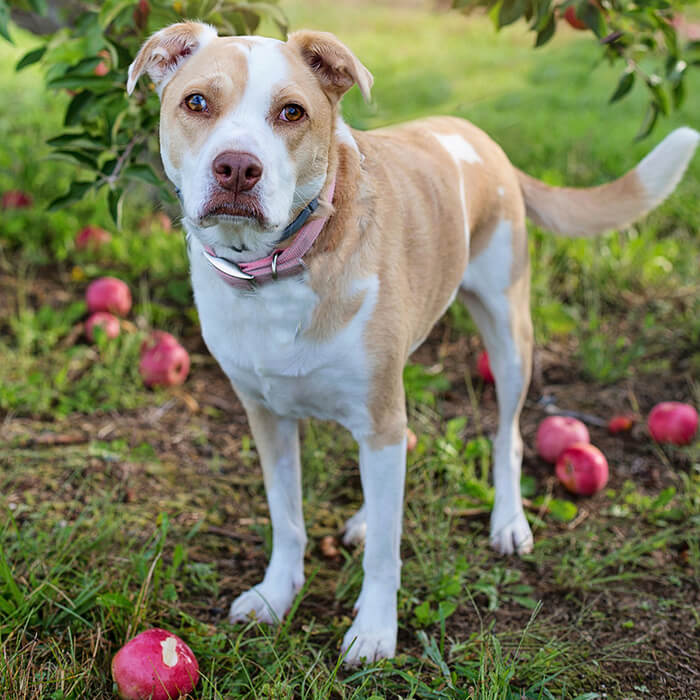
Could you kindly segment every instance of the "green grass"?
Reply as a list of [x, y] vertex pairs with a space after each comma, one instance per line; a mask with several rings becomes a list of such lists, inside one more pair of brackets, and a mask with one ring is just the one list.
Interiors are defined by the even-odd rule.
[[[89, 198], [69, 210], [47, 213], [43, 207], [66, 188], [71, 165], [46, 159], [44, 141], [58, 130], [66, 96], [47, 95], [36, 70], [16, 75], [11, 67], [31, 41], [16, 49], [0, 43], [0, 84], [10, 98], [0, 116], [0, 189], [30, 190], [38, 204], [27, 210], [0, 213], [0, 557], [0, 698], [111, 698], [110, 658], [128, 637], [150, 625], [170, 628], [189, 641], [202, 666], [198, 698], [458, 698], [499, 699], [690, 698], [699, 658], [692, 645], [700, 626], [696, 604], [700, 573], [700, 445], [661, 449], [650, 444], [642, 428], [621, 439], [592, 431], [612, 462], [611, 487], [592, 499], [570, 500], [530, 449], [539, 408], [528, 402], [524, 418], [526, 457], [522, 488], [536, 540], [535, 552], [521, 560], [497, 558], [488, 548], [488, 515], [493, 497], [489, 475], [495, 408], [493, 392], [470, 376], [478, 340], [464, 307], [453, 306], [425, 355], [418, 355], [405, 373], [410, 422], [420, 439], [408, 465], [398, 657], [355, 672], [341, 668], [339, 646], [361, 584], [361, 551], [340, 547], [337, 556], [324, 556], [319, 543], [338, 531], [360, 502], [356, 446], [337, 426], [305, 423], [303, 445], [305, 517], [310, 540], [306, 564], [307, 583], [286, 623], [278, 629], [222, 623], [232, 598], [261, 577], [272, 538], [256, 454], [229, 388], [200, 343], [182, 236], [162, 230], [148, 192], [130, 191], [123, 230], [99, 253], [77, 252], [72, 238], [84, 224], [110, 226], [104, 201]], [[348, 122], [364, 129], [440, 112], [474, 120], [500, 143], [516, 165], [554, 184], [597, 185], [631, 167], [677, 124], [699, 127], [700, 83], [691, 75], [687, 104], [642, 144], [632, 141], [643, 112], [643, 93], [608, 107], [616, 71], [597, 63], [597, 48], [572, 32], [563, 32], [546, 49], [531, 50], [532, 37], [516, 26], [496, 35], [487, 21], [365, 3], [285, 3], [294, 26], [334, 30], [375, 73], [374, 101], [366, 106], [354, 90], [344, 100]], [[639, 225], [589, 241], [562, 240], [533, 228], [533, 312], [543, 375], [533, 396], [552, 391], [570, 407], [598, 414], [625, 408], [643, 413], [660, 397], [699, 402], [700, 318], [697, 289], [700, 159], [696, 157], [675, 195]], [[130, 283], [136, 306], [119, 341], [88, 346], [80, 339], [85, 284], [103, 274], [115, 274]], [[193, 355], [193, 375], [180, 391], [144, 390], [136, 369], [140, 340], [152, 326], [184, 336]]]

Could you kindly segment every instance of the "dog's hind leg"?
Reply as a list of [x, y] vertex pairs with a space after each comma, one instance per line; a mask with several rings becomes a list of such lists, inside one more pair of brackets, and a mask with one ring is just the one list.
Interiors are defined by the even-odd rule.
[[493, 548], [503, 554], [530, 552], [533, 542], [532, 534], [524, 513], [520, 491], [520, 479], [522, 456], [522, 441], [519, 429], [519, 417], [530, 379], [533, 338], [529, 304], [529, 270], [525, 224], [503, 220], [496, 227], [486, 248], [470, 261], [462, 281], [463, 298], [482, 335], [495, 379], [499, 413], [499, 423], [494, 445], [494, 474], [495, 500], [491, 518], [490, 541]]
[[272, 525], [272, 551], [271, 558], [262, 582], [240, 596], [232, 603], [229, 616], [231, 622], [244, 621], [253, 616], [259, 621], [270, 623], [278, 623], [290, 607], [296, 594], [304, 583], [303, 563], [306, 540], [302, 509], [300, 456], [298, 424], [296, 420], [278, 417], [259, 404], [248, 400], [241, 396], [260, 458]]

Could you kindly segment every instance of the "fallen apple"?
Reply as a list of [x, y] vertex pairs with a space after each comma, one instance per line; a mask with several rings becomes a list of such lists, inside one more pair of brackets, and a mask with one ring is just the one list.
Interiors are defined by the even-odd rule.
[[482, 380], [486, 383], [493, 384], [495, 380], [490, 365], [488, 354], [486, 351], [482, 351], [478, 357], [477, 362], [477, 371]]
[[636, 417], [631, 414], [621, 414], [612, 416], [608, 422], [608, 430], [611, 434], [615, 434], [628, 431], [630, 430], [636, 421]]
[[120, 696], [123, 700], [173, 700], [191, 692], [198, 682], [199, 676], [199, 667], [196, 657], [184, 641], [177, 636], [163, 629], [153, 628], [141, 633], [125, 644], [113, 658], [111, 667], [113, 680], [117, 685]]
[[103, 244], [108, 243], [111, 239], [111, 235], [108, 231], [96, 226], [86, 226], [78, 232], [75, 238], [75, 245], [76, 249], [83, 250], [91, 248], [93, 249], [97, 248]]
[[587, 442], [579, 442], [568, 446], [560, 455], [556, 463], [555, 471], [558, 479], [570, 492], [579, 495], [589, 496], [601, 490], [607, 483], [609, 476], [608, 462], [602, 452], [596, 447]]
[[649, 431], [653, 439], [661, 443], [669, 443], [681, 446], [689, 444], [692, 440], [698, 426], [698, 414], [695, 408], [691, 405], [679, 402], [662, 402], [653, 407], [649, 415], [647, 423]]
[[165, 386], [180, 385], [186, 380], [190, 367], [190, 360], [187, 352], [171, 334], [161, 331], [156, 331], [142, 344], [139, 370], [145, 384], [150, 387], [158, 385]]
[[108, 338], [116, 338], [120, 332], [120, 324], [118, 319], [111, 313], [103, 311], [97, 311], [90, 316], [85, 323], [85, 334], [90, 342], [94, 342], [94, 330], [97, 325], [103, 328]]
[[3, 193], [0, 204], [2, 208], [7, 210], [12, 209], [18, 209], [27, 208], [31, 206], [33, 202], [31, 195], [20, 190], [8, 190]]
[[543, 420], [539, 425], [536, 436], [536, 448], [539, 455], [548, 462], [555, 463], [563, 451], [570, 445], [576, 443], [587, 443], [591, 441], [586, 426], [576, 418], [564, 416], [550, 416]]
[[113, 277], [103, 277], [94, 281], [87, 287], [86, 294], [86, 299], [88, 308], [90, 312], [101, 311], [108, 311], [121, 316], [125, 316], [130, 310], [132, 301], [131, 294], [128, 286], [122, 281]]

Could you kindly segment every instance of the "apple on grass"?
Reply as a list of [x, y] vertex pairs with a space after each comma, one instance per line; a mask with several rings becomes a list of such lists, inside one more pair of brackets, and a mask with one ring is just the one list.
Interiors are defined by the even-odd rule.
[[190, 359], [187, 352], [171, 334], [163, 331], [156, 331], [142, 343], [139, 370], [145, 384], [150, 387], [158, 385], [165, 386], [181, 385], [185, 381], [190, 368]]
[[573, 443], [563, 451], [557, 460], [555, 470], [557, 478], [570, 492], [579, 495], [589, 496], [601, 490], [607, 483], [609, 476], [608, 462], [602, 452], [596, 447], [587, 442]]
[[655, 441], [662, 443], [670, 443], [680, 446], [690, 444], [697, 430], [698, 424], [698, 414], [694, 407], [688, 404], [670, 401], [657, 404], [649, 414], [647, 423], [650, 434]]
[[130, 310], [132, 301], [131, 294], [128, 286], [122, 281], [113, 277], [103, 277], [94, 281], [87, 287], [86, 294], [86, 299], [88, 310], [92, 312], [101, 311], [107, 311], [120, 316], [125, 316]]
[[3, 193], [0, 205], [4, 210], [27, 208], [31, 206], [33, 202], [31, 195], [20, 190], [8, 190]]
[[482, 351], [478, 357], [477, 362], [477, 371], [482, 380], [486, 383], [493, 384], [495, 383], [495, 379], [491, 369], [488, 354], [486, 351]]
[[613, 434], [630, 431], [636, 421], [636, 417], [632, 414], [618, 414], [611, 417], [607, 425], [608, 431]]
[[191, 692], [198, 682], [199, 676], [199, 666], [196, 658], [186, 643], [177, 636], [163, 629], [153, 628], [141, 633], [125, 644], [113, 658], [111, 668], [113, 680], [117, 685], [120, 697], [124, 700], [173, 700]]
[[108, 338], [116, 338], [120, 332], [120, 324], [118, 319], [111, 313], [103, 311], [97, 311], [90, 316], [85, 323], [85, 334], [90, 342], [94, 342], [94, 330], [97, 325], [103, 328]]
[[576, 418], [565, 416], [550, 416], [543, 420], [539, 425], [536, 436], [536, 446], [538, 454], [548, 462], [555, 463], [563, 451], [570, 445], [581, 442], [586, 443], [590, 442], [589, 432], [584, 424]]

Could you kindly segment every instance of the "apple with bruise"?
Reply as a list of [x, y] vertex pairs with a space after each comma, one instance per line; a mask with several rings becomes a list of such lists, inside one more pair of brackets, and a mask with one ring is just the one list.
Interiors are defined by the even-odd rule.
[[557, 478], [570, 492], [579, 495], [589, 496], [599, 491], [606, 485], [609, 477], [609, 470], [607, 461], [601, 450], [587, 442], [581, 442], [570, 445], [562, 452], [557, 460], [555, 470]]
[[488, 354], [486, 351], [482, 351], [478, 357], [477, 362], [477, 371], [482, 380], [486, 383], [493, 384], [495, 381], [490, 365]]
[[113, 658], [111, 668], [112, 676], [122, 700], [173, 700], [191, 692], [198, 683], [199, 675], [199, 667], [196, 657], [184, 641], [177, 636], [163, 629], [153, 628], [141, 633], [125, 644]]
[[690, 444], [697, 430], [698, 424], [698, 414], [695, 408], [691, 405], [679, 402], [663, 402], [656, 405], [649, 414], [647, 423], [650, 434], [655, 441], [662, 443], [668, 443], [680, 446]]
[[101, 311], [107, 311], [120, 316], [125, 316], [129, 312], [132, 302], [131, 294], [129, 288], [123, 281], [113, 277], [103, 277], [94, 281], [87, 287], [86, 294], [86, 299], [88, 310], [92, 312]]
[[78, 232], [75, 238], [75, 246], [77, 250], [95, 249], [111, 240], [111, 234], [107, 231], [97, 226], [86, 226]]
[[569, 445], [582, 442], [586, 443], [590, 442], [590, 437], [586, 426], [578, 419], [566, 416], [550, 416], [542, 421], [538, 428], [536, 436], [536, 446], [538, 454], [548, 462], [555, 463], [560, 455]]
[[94, 330], [96, 326], [100, 326], [105, 332], [107, 337], [111, 339], [116, 338], [120, 332], [120, 324], [118, 319], [111, 313], [103, 311], [97, 311], [90, 316], [85, 323], [85, 334], [90, 342], [94, 342]]
[[141, 357], [139, 367], [139, 371], [146, 386], [170, 386], [183, 384], [188, 374], [190, 367], [190, 359], [187, 352], [171, 334], [163, 331], [156, 331], [144, 341], [141, 347]]

